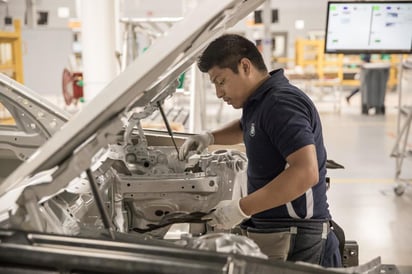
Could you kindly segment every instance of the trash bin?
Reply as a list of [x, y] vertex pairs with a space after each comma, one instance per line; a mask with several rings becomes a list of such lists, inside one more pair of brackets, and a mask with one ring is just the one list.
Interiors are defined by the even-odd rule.
[[360, 85], [362, 108], [362, 114], [368, 114], [370, 108], [375, 108], [375, 114], [385, 114], [385, 107], [384, 103], [385, 99], [385, 96], [389, 74], [390, 65], [381, 63], [366, 63], [362, 65], [360, 76]]

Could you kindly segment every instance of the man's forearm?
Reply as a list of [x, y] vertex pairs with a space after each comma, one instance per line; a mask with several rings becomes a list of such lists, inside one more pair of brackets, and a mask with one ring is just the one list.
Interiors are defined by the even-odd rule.
[[306, 172], [301, 173], [303, 176], [296, 176], [297, 171], [292, 168], [289, 168], [284, 171], [277, 177], [264, 187], [245, 197], [240, 200], [240, 208], [248, 215], [253, 215], [268, 209], [283, 205], [297, 198], [307, 191], [312, 185], [311, 183], [304, 179], [304, 175]]
[[241, 199], [240, 204], [241, 209], [248, 215], [252, 215], [274, 207], [280, 206], [292, 201], [302, 195], [319, 181], [319, 174], [316, 153], [316, 149], [314, 145], [307, 145], [288, 156], [289, 167], [287, 168], [265, 186]]
[[216, 130], [212, 131], [212, 133], [214, 137], [214, 144], [219, 145], [231, 145], [238, 144], [243, 142], [243, 134], [240, 125], [240, 121], [237, 119], [227, 124], [221, 128]]

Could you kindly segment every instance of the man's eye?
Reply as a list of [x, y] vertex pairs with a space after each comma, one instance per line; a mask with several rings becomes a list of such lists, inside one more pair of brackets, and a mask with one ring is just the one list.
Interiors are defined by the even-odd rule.
[[221, 85], [219, 86], [224, 85], [225, 81], [223, 80], [219, 82], [218, 81], [218, 85]]

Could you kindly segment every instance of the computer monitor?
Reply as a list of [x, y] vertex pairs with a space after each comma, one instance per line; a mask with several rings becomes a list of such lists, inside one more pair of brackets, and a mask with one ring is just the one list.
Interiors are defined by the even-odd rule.
[[327, 5], [327, 17], [325, 37], [325, 53], [332, 53], [358, 54], [362, 53], [412, 53], [412, 1], [367, 1], [363, 2], [347, 1], [330, 1]]

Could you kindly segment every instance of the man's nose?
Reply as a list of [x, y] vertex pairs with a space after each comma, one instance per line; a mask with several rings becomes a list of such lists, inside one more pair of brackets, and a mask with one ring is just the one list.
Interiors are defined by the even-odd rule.
[[224, 92], [222, 88], [216, 87], [216, 94], [217, 98], [222, 98], [224, 96]]

